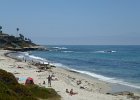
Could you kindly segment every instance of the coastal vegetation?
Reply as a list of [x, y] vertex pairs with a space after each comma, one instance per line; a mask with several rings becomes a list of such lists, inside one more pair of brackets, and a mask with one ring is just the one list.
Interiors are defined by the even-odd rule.
[[4, 70], [0, 69], [0, 100], [42, 100], [40, 99], [47, 100], [60, 100], [60, 97], [54, 89], [50, 88], [46, 88], [40, 87], [36, 85], [25, 85], [19, 84], [15, 76], [11, 73], [7, 72]]
[[19, 34], [19, 28], [15, 29], [17, 30], [17, 36], [10, 35], [5, 33], [3, 33], [2, 28], [2, 26], [0, 26], [0, 48], [2, 49], [15, 50], [28, 49], [26, 48], [30, 49], [28, 48], [32, 49], [31, 48], [33, 49], [33, 47], [38, 46], [36, 44], [31, 41], [32, 40], [26, 37], [22, 34]]

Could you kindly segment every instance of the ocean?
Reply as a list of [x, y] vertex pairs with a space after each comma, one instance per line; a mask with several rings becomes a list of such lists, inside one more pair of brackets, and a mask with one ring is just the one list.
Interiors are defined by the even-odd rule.
[[27, 59], [28, 60], [37, 60], [41, 62], [47, 63], [48, 62], [59, 67], [61, 67], [75, 71], [79, 72], [80, 73], [85, 74], [98, 79], [101, 80], [113, 83], [117, 83], [121, 84], [135, 88], [140, 89], [140, 46], [138, 45], [133, 45], [135, 46], [129, 45], [125, 45], [121, 46], [117, 45], [71, 45], [52, 45], [54, 46], [48, 45], [49, 46], [45, 46], [50, 50], [48, 51], [31, 51], [30, 54], [26, 52], [24, 53], [17, 53], [13, 55], [22, 59], [23, 57]]

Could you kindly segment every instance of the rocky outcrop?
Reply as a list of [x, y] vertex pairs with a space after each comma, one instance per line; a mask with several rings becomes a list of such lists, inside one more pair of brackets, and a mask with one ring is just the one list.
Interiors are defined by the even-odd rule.
[[124, 91], [122, 92], [110, 93], [105, 93], [107, 94], [116, 96], [120, 95], [127, 96], [127, 98], [132, 98], [132, 100], [140, 100], [140, 96], [133, 95], [135, 94], [133, 93], [128, 91]]
[[23, 51], [32, 50], [39, 49], [35, 46], [38, 46], [29, 39], [25, 38], [24, 37], [23, 35], [19, 35], [19, 37], [11, 36], [7, 34], [1, 33], [0, 34], [0, 48], [3, 49], [10, 50], [19, 51]]

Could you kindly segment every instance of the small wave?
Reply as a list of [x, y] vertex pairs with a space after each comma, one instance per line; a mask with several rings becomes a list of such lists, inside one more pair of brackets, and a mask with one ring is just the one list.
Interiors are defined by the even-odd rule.
[[109, 81], [109, 80], [113, 80], [115, 78], [111, 78], [100, 75], [86, 71], [83, 71], [70, 68], [67, 66], [63, 64], [59, 63], [52, 63], [52, 65], [59, 67], [60, 67], [74, 71], [79, 73], [84, 74], [91, 76], [100, 80]]
[[73, 51], [63, 51], [61, 52], [68, 53], [75, 52]]
[[29, 55], [29, 57], [37, 60], [46, 60], [44, 58], [38, 57], [33, 55]]
[[123, 81], [125, 80], [114, 79], [108, 82], [112, 83], [116, 83], [127, 86], [135, 88], [140, 89], [140, 86], [130, 83]]
[[64, 47], [63, 47], [60, 49], [68, 49]]
[[97, 51], [94, 53], [105, 53], [105, 51]]
[[25, 57], [22, 55], [20, 55], [17, 57], [23, 59]]
[[87, 75], [91, 76], [100, 80], [107, 81], [114, 79], [115, 78], [111, 78], [107, 77], [97, 74], [86, 71], [82, 71], [73, 69], [72, 70], [83, 74], [87, 74]]
[[124, 81], [125, 80], [121, 80], [114, 78], [112, 78], [101, 75], [93, 73], [86, 71], [77, 70], [73, 69], [70, 69], [70, 70], [81, 73], [81, 74], [85, 74], [93, 77], [98, 79], [102, 81], [110, 82], [111, 83], [115, 83], [127, 86], [135, 88], [140, 89], [140, 86], [135, 85]]
[[111, 52], [115, 52], [117, 51], [113, 51]]
[[19, 54], [28, 56], [29, 54], [29, 52], [19, 52]]
[[29, 58], [33, 60], [38, 61], [43, 64], [48, 64], [49, 62], [44, 58], [38, 57], [33, 55], [29, 55]]
[[29, 56], [29, 53], [27, 52], [18, 52], [17, 54], [19, 55], [16, 57], [23, 59], [21, 58], [25, 58], [25, 56]]
[[63, 50], [68, 48], [62, 47], [54, 47], [52, 48], [62, 50], [63, 48]]
[[[32, 61], [38, 62], [44, 64], [48, 64], [48, 61], [44, 58], [39, 57], [37, 56], [31, 55], [27, 52], [18, 52], [18, 54], [17, 52], [15, 56], [20, 59], [24, 59], [23, 58], [27, 60]], [[13, 57], [14, 57], [14, 56], [13, 55]]]
[[50, 64], [55, 66], [64, 68], [69, 69], [68, 67], [63, 64], [59, 63], [50, 63]]
[[108, 50], [106, 51], [95, 51], [95, 53], [115, 53], [117, 51]]

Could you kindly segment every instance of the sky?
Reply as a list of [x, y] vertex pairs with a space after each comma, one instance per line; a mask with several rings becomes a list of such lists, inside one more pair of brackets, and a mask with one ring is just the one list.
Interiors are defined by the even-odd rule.
[[3, 27], [2, 31], [11, 35], [17, 35], [16, 28], [19, 27], [19, 33], [23, 34], [25, 37], [29, 37], [32, 41], [38, 44], [49, 45], [140, 45], [140, 0], [0, 0], [0, 25]]

